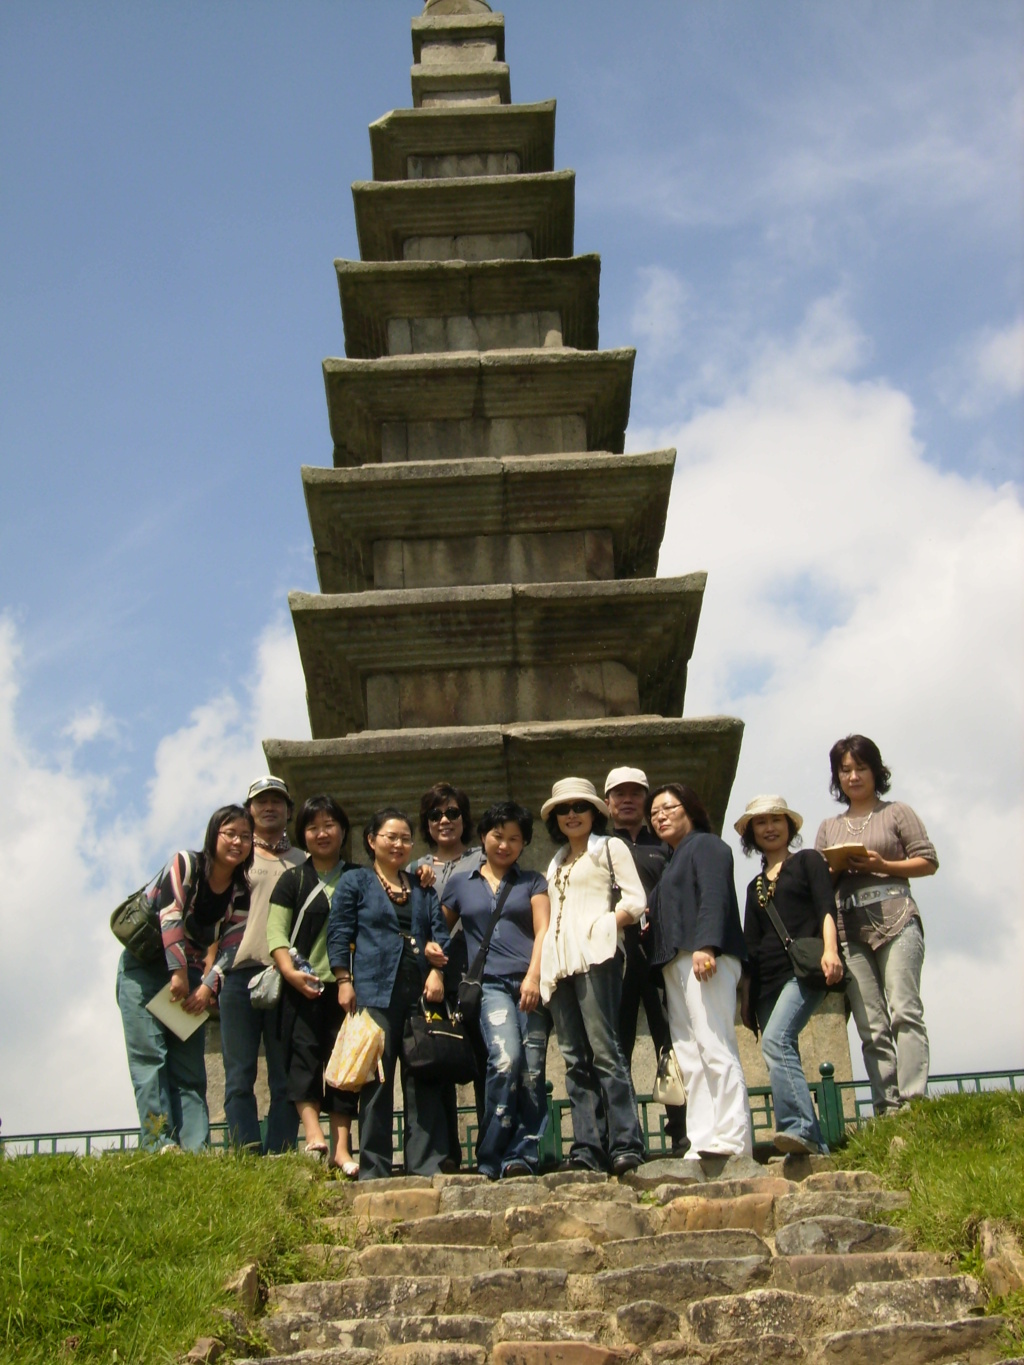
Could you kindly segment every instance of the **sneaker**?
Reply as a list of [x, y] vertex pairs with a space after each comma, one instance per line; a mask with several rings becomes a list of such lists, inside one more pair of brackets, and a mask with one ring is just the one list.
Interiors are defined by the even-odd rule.
[[818, 1148], [813, 1144], [793, 1133], [781, 1132], [776, 1132], [774, 1139], [774, 1147], [780, 1152], [787, 1154], [818, 1154]]

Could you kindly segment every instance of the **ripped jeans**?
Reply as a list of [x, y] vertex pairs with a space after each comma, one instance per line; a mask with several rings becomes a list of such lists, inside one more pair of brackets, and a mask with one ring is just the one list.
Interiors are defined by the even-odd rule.
[[477, 1147], [478, 1171], [495, 1179], [511, 1161], [524, 1161], [535, 1174], [538, 1166], [538, 1145], [547, 1122], [546, 1081], [545, 1063], [551, 1017], [543, 1004], [527, 1015], [518, 1010], [521, 977], [484, 977], [479, 1027], [487, 1050], [483, 1115]]

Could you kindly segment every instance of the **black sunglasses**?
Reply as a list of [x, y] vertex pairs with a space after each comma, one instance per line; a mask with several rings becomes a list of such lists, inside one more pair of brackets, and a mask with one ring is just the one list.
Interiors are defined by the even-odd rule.
[[450, 822], [454, 823], [456, 820], [461, 818], [461, 812], [458, 806], [452, 806], [444, 809], [435, 808], [428, 812], [427, 818], [429, 823], [436, 823], [447, 817]]
[[594, 813], [595, 807], [590, 803], [586, 801], [573, 801], [575, 802], [561, 804], [552, 808], [552, 813], [557, 817], [563, 817], [571, 813], [579, 815], [589, 812]]

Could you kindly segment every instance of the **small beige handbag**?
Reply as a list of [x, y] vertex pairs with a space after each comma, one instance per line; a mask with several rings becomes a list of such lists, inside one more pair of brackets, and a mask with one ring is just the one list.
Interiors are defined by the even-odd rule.
[[660, 1054], [657, 1072], [652, 1091], [652, 1101], [669, 1106], [683, 1106], [686, 1102], [686, 1092], [683, 1079], [673, 1047], [669, 1045]]

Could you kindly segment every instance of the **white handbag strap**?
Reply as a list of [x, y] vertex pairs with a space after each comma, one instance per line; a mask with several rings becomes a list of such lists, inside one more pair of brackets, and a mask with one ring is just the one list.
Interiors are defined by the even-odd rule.
[[290, 939], [290, 945], [294, 947], [298, 934], [306, 912], [309, 907], [319, 894], [325, 890], [318, 877], [316, 886], [310, 893], [303, 904], [296, 919]]

